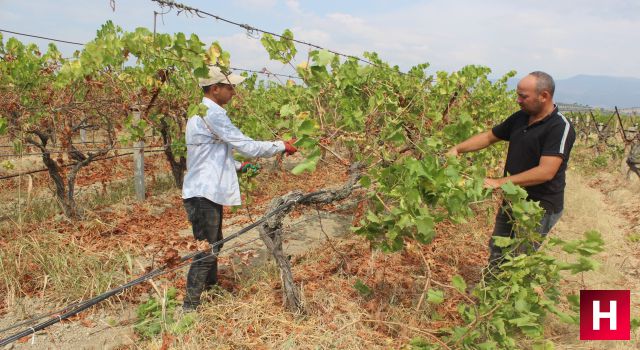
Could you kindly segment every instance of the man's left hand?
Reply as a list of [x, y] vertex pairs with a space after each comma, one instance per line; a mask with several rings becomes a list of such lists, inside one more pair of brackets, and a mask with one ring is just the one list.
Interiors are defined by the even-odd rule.
[[486, 188], [495, 189], [500, 187], [501, 186], [505, 183], [506, 183], [505, 178], [491, 179], [493, 178], [485, 178], [484, 181], [484, 187]]

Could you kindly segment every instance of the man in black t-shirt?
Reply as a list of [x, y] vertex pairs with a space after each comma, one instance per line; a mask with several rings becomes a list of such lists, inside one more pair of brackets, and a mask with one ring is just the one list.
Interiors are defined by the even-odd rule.
[[[538, 201], [546, 212], [540, 224], [539, 231], [543, 239], [562, 215], [564, 201], [565, 173], [571, 150], [576, 137], [574, 127], [558, 110], [553, 101], [555, 84], [551, 76], [543, 72], [535, 71], [523, 78], [517, 85], [517, 101], [521, 109], [491, 130], [474, 136], [448, 150], [448, 155], [456, 156], [461, 153], [476, 151], [487, 147], [501, 140], [509, 142], [508, 152], [503, 177], [485, 179], [485, 187], [497, 188], [509, 181], [524, 187], [528, 194], [528, 199]], [[503, 205], [497, 214], [493, 236], [514, 237], [513, 227], [511, 223], [508, 209]], [[489, 261], [491, 265], [498, 263], [503, 256], [502, 250], [491, 239], [489, 243], [490, 253]], [[541, 242], [534, 242], [533, 248], [538, 249]]]

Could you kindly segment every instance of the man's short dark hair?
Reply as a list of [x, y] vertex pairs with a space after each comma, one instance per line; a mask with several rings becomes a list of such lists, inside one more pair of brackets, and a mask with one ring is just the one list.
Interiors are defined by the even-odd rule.
[[202, 86], [202, 90], [204, 94], [207, 94], [209, 91], [213, 86], [214, 85], [210, 85], [206, 86]]
[[540, 71], [535, 71], [528, 74], [537, 78], [536, 83], [536, 89], [539, 94], [544, 91], [548, 91], [553, 98], [555, 90], [555, 83], [552, 77], [548, 74], [544, 72]]

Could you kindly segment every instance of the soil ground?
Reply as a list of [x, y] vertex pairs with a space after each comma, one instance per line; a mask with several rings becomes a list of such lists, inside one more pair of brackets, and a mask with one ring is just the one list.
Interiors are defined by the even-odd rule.
[[[114, 302], [113, 307], [89, 313], [85, 316], [51, 326], [45, 331], [39, 332], [33, 337], [25, 337], [20, 341], [4, 348], [6, 349], [115, 349], [135, 344], [137, 338], [134, 334], [132, 325], [135, 320], [135, 311], [137, 304]], [[327, 238], [322, 231], [326, 232], [331, 239], [347, 233], [351, 223], [351, 216], [323, 212], [304, 215], [284, 223], [288, 227], [293, 227], [286, 230], [286, 238], [283, 243], [284, 250], [290, 255], [298, 255], [325, 243]], [[245, 273], [252, 268], [263, 263], [269, 258], [257, 230], [254, 229], [241, 236], [228, 247], [220, 257], [220, 274]], [[56, 309], [53, 306], [34, 299], [21, 301], [15, 312], [9, 312], [0, 318], [0, 329], [10, 326], [27, 314], [31, 315], [36, 314], [41, 310]], [[230, 233], [243, 227], [233, 223], [245, 221], [246, 216], [241, 215], [233, 218], [224, 231]], [[178, 231], [180, 237], [192, 238], [191, 230], [188, 228]], [[189, 251], [180, 250], [181, 256]], [[8, 332], [2, 336], [8, 336], [12, 332]], [[17, 328], [14, 332], [24, 328]], [[186, 274], [183, 268], [182, 274]]]
[[[551, 233], [563, 239], [578, 239], [585, 231], [596, 230], [600, 232], [605, 242], [605, 251], [597, 255], [597, 260], [602, 263], [599, 269], [568, 278], [563, 288], [568, 293], [578, 293], [582, 289], [619, 289], [631, 291], [631, 305], [632, 318], [636, 317], [640, 306], [640, 254], [638, 236], [640, 232], [640, 181], [636, 178], [626, 179], [618, 173], [609, 173], [602, 171], [590, 176], [580, 175], [577, 171], [569, 172], [565, 196], [565, 209], [563, 217]], [[640, 349], [640, 338], [636, 332], [631, 342], [621, 341], [578, 341], [579, 330], [577, 326], [569, 326], [558, 323], [551, 326], [550, 336], [556, 344], [556, 349]], [[558, 257], [562, 257], [562, 253], [555, 253]]]
[[[602, 264], [597, 271], [567, 277], [561, 289], [567, 293], [577, 293], [582, 289], [630, 289], [632, 297], [632, 316], [640, 307], [640, 186], [638, 179], [626, 180], [617, 170], [611, 173], [601, 170], [589, 175], [577, 170], [570, 170], [568, 174], [564, 216], [550, 234], [566, 240], [579, 239], [585, 231], [594, 229], [602, 233], [606, 246], [605, 251], [596, 257]], [[95, 310], [81, 317], [52, 326], [46, 330], [8, 346], [4, 349], [85, 349], [158, 348], [161, 344], [153, 343], [147, 344], [139, 342], [132, 329], [136, 304], [114, 301], [111, 306]], [[326, 240], [352, 242], [362, 239], [348, 234], [353, 217], [347, 214], [311, 211], [297, 212], [287, 221], [289, 233], [285, 242], [285, 251], [294, 256], [319, 254], [327, 249]], [[263, 264], [267, 257], [260, 240], [254, 241], [258, 232], [250, 231], [237, 242], [228, 245], [227, 253], [220, 258], [222, 273], [234, 275]], [[569, 326], [551, 318], [547, 332], [547, 338], [553, 341], [556, 349], [623, 349], [640, 348], [640, 339], [636, 333], [631, 342], [588, 342], [578, 341], [578, 326]], [[170, 193], [161, 201], [150, 204], [148, 210], [156, 218], [165, 216], [174, 217], [172, 227], [166, 229], [172, 232], [168, 240], [172, 242], [188, 242], [192, 239], [188, 223], [181, 213], [177, 196]], [[30, 298], [19, 301], [14, 309], [0, 316], [0, 330], [28, 316], [59, 307], [35, 298]], [[241, 212], [230, 216], [225, 223], [225, 234], [231, 233], [257, 217], [254, 213], [251, 218]], [[490, 225], [483, 228], [480, 233], [469, 238], [469, 244], [483, 251], [491, 229]], [[266, 199], [273, 194], [265, 193], [263, 198], [257, 197], [253, 211], [259, 214], [266, 204]], [[180, 255], [190, 250], [191, 246], [186, 244], [177, 244]], [[564, 253], [553, 251], [554, 255], [561, 259]], [[478, 259], [482, 259], [487, 252], [481, 251]], [[398, 344], [387, 343], [384, 349]], [[6, 337], [10, 332], [0, 334]], [[139, 225], [145, 222], [134, 222]]]

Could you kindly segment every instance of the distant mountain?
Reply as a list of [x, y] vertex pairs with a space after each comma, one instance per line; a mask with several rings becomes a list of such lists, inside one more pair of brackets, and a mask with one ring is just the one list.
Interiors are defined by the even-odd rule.
[[[578, 75], [567, 79], [560, 79], [556, 80], [556, 91], [554, 100], [563, 103], [575, 103], [594, 107], [609, 108], [616, 106], [620, 108], [640, 107], [640, 79], [627, 77], [598, 76], [590, 75]], [[519, 79], [512, 79], [508, 82], [510, 87], [515, 88]]]

